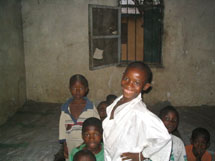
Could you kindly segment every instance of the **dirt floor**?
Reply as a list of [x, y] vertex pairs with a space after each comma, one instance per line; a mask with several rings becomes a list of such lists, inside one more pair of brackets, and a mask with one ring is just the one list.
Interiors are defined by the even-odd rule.
[[[60, 113], [60, 104], [30, 102], [29, 102], [28, 102], [11, 118], [3, 125], [0, 128], [0, 161], [54, 161], [54, 156], [60, 148], [60, 144], [58, 142], [58, 125]], [[212, 136], [215, 136], [215, 106], [202, 106], [200, 107], [176, 107], [180, 114], [180, 118], [179, 131], [185, 144], [189, 144], [189, 141], [192, 130], [197, 127], [204, 127], [208, 129], [211, 135], [211, 144], [209, 149], [208, 149], [210, 153], [214, 154], [215, 150], [215, 138]], [[150, 110], [157, 114], [161, 108], [165, 105], [165, 103], [161, 103], [149, 108]]]

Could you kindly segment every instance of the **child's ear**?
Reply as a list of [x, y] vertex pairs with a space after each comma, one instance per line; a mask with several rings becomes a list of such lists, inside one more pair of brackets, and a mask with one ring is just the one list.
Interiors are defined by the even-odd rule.
[[143, 92], [144, 91], [148, 90], [151, 86], [151, 84], [150, 83], [146, 83], [143, 88]]

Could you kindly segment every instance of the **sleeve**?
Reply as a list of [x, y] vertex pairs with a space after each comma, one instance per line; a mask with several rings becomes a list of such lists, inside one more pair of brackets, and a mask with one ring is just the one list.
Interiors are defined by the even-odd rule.
[[112, 161], [105, 148], [105, 145], [104, 148], [104, 161]]
[[181, 152], [178, 159], [180, 161], [187, 161], [187, 157], [185, 148], [184, 144], [180, 139], [180, 144], [179, 149], [181, 149]]
[[150, 113], [146, 115], [145, 120], [142, 125], [144, 127], [142, 127], [145, 131], [145, 135], [147, 143], [147, 144], [144, 148], [142, 153], [145, 158], [149, 158], [154, 161], [169, 161], [171, 150], [172, 141], [171, 137], [168, 132], [163, 123], [158, 117], [153, 114]]
[[65, 114], [62, 110], [61, 112], [59, 124], [59, 141], [60, 143], [64, 143], [66, 139], [65, 136], [66, 131], [65, 122]]
[[95, 105], [93, 105], [93, 117], [95, 117], [99, 119], [100, 119], [97, 108], [96, 109]]

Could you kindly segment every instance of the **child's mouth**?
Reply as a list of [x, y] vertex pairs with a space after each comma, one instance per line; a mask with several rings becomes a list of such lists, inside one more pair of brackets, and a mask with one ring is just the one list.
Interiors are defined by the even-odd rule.
[[123, 89], [124, 91], [124, 93], [131, 94], [133, 94], [133, 91], [127, 89]]

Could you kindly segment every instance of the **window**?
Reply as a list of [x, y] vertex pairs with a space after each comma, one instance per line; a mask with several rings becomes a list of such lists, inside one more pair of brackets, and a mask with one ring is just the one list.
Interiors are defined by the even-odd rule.
[[90, 61], [90, 69], [92, 70], [107, 66], [114, 65], [116, 65], [120, 63], [120, 59], [121, 47], [119, 46], [120, 42], [120, 29], [121, 25], [120, 20], [120, 16], [121, 16], [119, 7], [114, 7], [95, 5], [89, 5], [89, 49], [90, 57], [89, 55]]
[[161, 64], [161, 51], [162, 29], [163, 8], [159, 0], [119, 0], [119, 7], [114, 7], [94, 5], [89, 5], [89, 33], [90, 69], [92, 70], [112, 65], [119, 65], [126, 64], [133, 61], [143, 61], [149, 64]]

